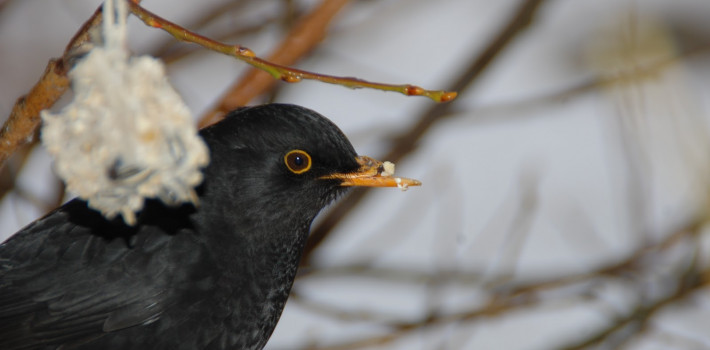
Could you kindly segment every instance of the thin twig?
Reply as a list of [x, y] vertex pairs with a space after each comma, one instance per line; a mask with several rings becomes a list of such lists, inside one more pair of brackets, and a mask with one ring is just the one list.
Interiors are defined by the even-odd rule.
[[[238, 59], [270, 74], [273, 78], [292, 83], [299, 82], [305, 79], [316, 80], [321, 82], [340, 85], [350, 88], [368, 88], [386, 91], [398, 92], [410, 96], [424, 96], [439, 102], [445, 102], [453, 100], [456, 96], [455, 92], [427, 90], [417, 86], [407, 84], [403, 85], [386, 84], [367, 81], [360, 79], [348, 77], [340, 77], [315, 73], [288, 67], [270, 62], [258, 57], [248, 48], [238, 45], [228, 45], [190, 31], [147, 10], [132, 0], [128, 2], [131, 12], [149, 26], [162, 29], [169, 33], [179, 40], [198, 44], [206, 48]], [[341, 2], [346, 2], [346, 0], [326, 1], [331, 7]], [[202, 124], [202, 126], [214, 121], [211, 117]]]
[[[200, 16], [190, 20], [192, 21], [184, 26], [196, 30], [202, 30], [221, 17], [233, 17], [235, 13], [241, 11], [250, 1], [230, 1], [223, 4], [218, 4]], [[200, 46], [186, 45], [182, 42], [176, 41], [172, 38], [168, 38], [164, 43], [156, 45], [156, 48], [152, 51], [151, 55], [160, 59], [167, 65], [195, 52], [202, 49]], [[211, 34], [209, 37], [222, 41], [248, 34], [257, 32], [265, 28], [272, 23], [284, 19], [279, 16], [263, 18], [255, 19], [253, 24], [246, 24], [240, 23], [239, 26], [230, 26], [224, 29], [226, 32]]]
[[[169, 65], [200, 51], [202, 47], [191, 46], [185, 45], [180, 42], [176, 42], [182, 45], [176, 45], [175, 41], [172, 41], [163, 47], [154, 51], [153, 56], [161, 59], [165, 65]], [[222, 41], [241, 36], [260, 32], [268, 26], [283, 19], [276, 17], [271, 17], [269, 18], [264, 18], [260, 23], [233, 29], [233, 30], [229, 32], [216, 34], [211, 36], [216, 39]]]
[[[331, 22], [349, 2], [349, 0], [325, 0], [295, 25], [273, 53], [269, 56], [268, 60], [281, 65], [293, 65], [302, 57], [315, 48], [325, 37]], [[232, 85], [213, 109], [205, 114], [200, 121], [200, 126], [206, 126], [222, 118], [224, 114], [238, 107], [245, 105], [254, 98], [269, 90], [276, 82], [269, 74], [257, 69], [251, 69], [247, 74]]]

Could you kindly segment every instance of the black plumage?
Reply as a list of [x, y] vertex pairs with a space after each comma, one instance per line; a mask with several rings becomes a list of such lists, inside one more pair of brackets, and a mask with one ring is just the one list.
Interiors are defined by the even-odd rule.
[[[199, 132], [210, 149], [211, 163], [204, 170], [204, 182], [197, 188], [199, 206], [167, 207], [156, 200], [147, 200], [135, 226], [126, 226], [121, 219], [107, 220], [81, 200], [75, 199], [24, 228], [0, 246], [0, 349], [261, 349], [273, 331], [289, 293], [312, 220], [322, 208], [352, 185], [377, 186], [394, 186], [394, 180], [382, 175], [382, 164], [365, 157], [358, 157], [349, 141], [332, 122], [310, 110], [292, 105], [273, 104], [237, 110], [222, 121]], [[345, 180], [359, 178], [357, 185]]]

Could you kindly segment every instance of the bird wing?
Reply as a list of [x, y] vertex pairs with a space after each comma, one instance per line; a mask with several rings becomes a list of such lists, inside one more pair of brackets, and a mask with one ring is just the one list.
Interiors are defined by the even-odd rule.
[[106, 221], [79, 201], [74, 201], [25, 228], [0, 246], [0, 348], [31, 347], [46, 344], [80, 343], [117, 330], [154, 321], [174, 301], [168, 285], [174, 282], [164, 271], [176, 262], [171, 261], [169, 245], [174, 243], [170, 235], [148, 226], [134, 229]]

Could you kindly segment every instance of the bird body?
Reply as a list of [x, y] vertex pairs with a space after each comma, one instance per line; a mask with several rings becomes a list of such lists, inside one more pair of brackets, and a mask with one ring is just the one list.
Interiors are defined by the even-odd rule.
[[107, 220], [82, 200], [75, 199], [29, 225], [0, 245], [0, 349], [260, 349], [264, 347], [280, 316], [292, 285], [311, 223], [320, 210], [346, 190], [339, 178], [361, 176], [364, 165], [347, 139], [332, 122], [312, 111], [298, 106], [272, 104], [237, 110], [221, 122], [199, 132], [210, 149], [211, 162], [204, 170], [204, 181], [197, 189], [199, 205], [167, 206], [156, 200], [147, 200], [135, 226], [129, 226], [119, 219]]

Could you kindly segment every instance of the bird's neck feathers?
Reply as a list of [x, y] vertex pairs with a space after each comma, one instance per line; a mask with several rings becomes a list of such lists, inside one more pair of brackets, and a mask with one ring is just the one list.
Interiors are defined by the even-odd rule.
[[[207, 229], [199, 233], [205, 241], [220, 268], [221, 274], [220, 286], [229, 297], [225, 299], [225, 303], [230, 304], [230, 309], [242, 311], [230, 315], [230, 329], [236, 329], [268, 339], [279, 318], [287, 299], [294, 280], [313, 217], [299, 218], [298, 224], [294, 225], [295, 218], [267, 215], [272, 212], [262, 207], [263, 203], [250, 203], [253, 205], [239, 206], [240, 212], [233, 212], [234, 207], [223, 205], [217, 210], [198, 210], [194, 216], [204, 222], [198, 226]], [[249, 324], [243, 324], [243, 313], [261, 315], [265, 317]], [[205, 216], [205, 213], [221, 213], [214, 216]]]
[[[227, 260], [240, 255], [247, 255], [256, 264], [262, 264], [256, 269], [269, 269], [287, 262], [298, 261], [308, 235], [311, 223], [320, 210], [320, 206], [315, 203], [306, 204], [297, 202], [299, 198], [290, 196], [286, 190], [275, 185], [261, 173], [250, 174], [241, 169], [213, 169], [206, 169], [209, 173], [205, 181], [198, 189], [200, 200], [199, 208], [192, 218], [200, 223], [194, 226], [204, 228], [200, 234], [212, 248]], [[267, 259], [261, 260], [257, 257], [269, 255]], [[259, 167], [245, 167], [255, 169]]]

